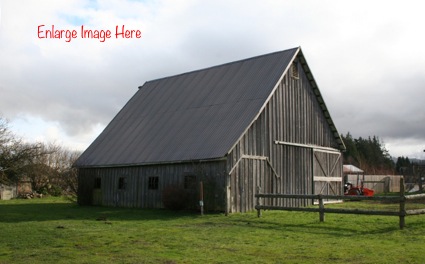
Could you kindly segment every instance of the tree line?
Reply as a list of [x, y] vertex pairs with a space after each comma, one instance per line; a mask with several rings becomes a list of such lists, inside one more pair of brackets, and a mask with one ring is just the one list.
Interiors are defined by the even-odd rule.
[[53, 143], [48, 144], [39, 142], [29, 143], [11, 132], [8, 121], [0, 116], [0, 184], [9, 185], [14, 185], [24, 180], [30, 182], [32, 186], [32, 190], [38, 193], [43, 194], [57, 195], [66, 194], [75, 196], [77, 192], [77, 170], [71, 166], [79, 156], [79, 152], [72, 151]]
[[396, 173], [394, 161], [392, 159], [388, 151], [385, 147], [381, 140], [376, 136], [365, 138], [360, 137], [355, 139], [349, 132], [345, 136], [341, 135], [342, 138], [346, 146], [346, 150], [343, 154], [344, 164], [351, 164], [360, 168], [368, 174], [373, 174], [377, 175], [382, 174], [394, 174]]

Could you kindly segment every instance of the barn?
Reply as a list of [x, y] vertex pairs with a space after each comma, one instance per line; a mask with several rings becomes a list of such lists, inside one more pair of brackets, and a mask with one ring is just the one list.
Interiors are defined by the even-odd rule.
[[[256, 189], [266, 193], [307, 194], [343, 194], [342, 180], [343, 174], [341, 153], [345, 148], [301, 49], [299, 47], [150, 81], [144, 83], [104, 130], [77, 160], [75, 165], [78, 169], [78, 204], [148, 208], [164, 208], [162, 192], [172, 185], [197, 195], [202, 181], [205, 210], [219, 210], [228, 213], [254, 210]], [[288, 200], [277, 202], [282, 205], [298, 207], [310, 205], [312, 201]], [[197, 200], [188, 201], [188, 207], [196, 207]]]

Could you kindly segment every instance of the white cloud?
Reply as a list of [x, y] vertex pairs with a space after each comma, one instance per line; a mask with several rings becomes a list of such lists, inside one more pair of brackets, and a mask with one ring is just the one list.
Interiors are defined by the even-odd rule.
[[[425, 36], [421, 34], [425, 19], [422, 14], [425, 4], [421, 1], [363, 1], [350, 2], [333, 0], [319, 1], [250, 1], [183, 1], [48, 1], [2, 0], [0, 4], [0, 96], [1, 114], [12, 120], [27, 116], [26, 130], [39, 126], [51, 128], [40, 131], [46, 140], [52, 138], [61, 139], [67, 144], [83, 149], [88, 145], [145, 81], [301, 45], [340, 133], [352, 132], [354, 137], [376, 135], [386, 142], [392, 156], [415, 154], [414, 147], [425, 146], [424, 122], [425, 118], [421, 100], [425, 95], [425, 56], [421, 51], [425, 45]], [[114, 30], [116, 25], [142, 30], [142, 38], [122, 40], [111, 38], [102, 43], [94, 39], [74, 39], [68, 43], [63, 40], [37, 38], [37, 26], [42, 24], [65, 29], [78, 29], [82, 24], [91, 29]]]

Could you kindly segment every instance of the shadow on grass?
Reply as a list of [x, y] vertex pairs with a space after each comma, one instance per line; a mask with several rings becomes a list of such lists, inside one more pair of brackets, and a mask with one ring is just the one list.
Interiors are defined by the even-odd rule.
[[342, 225], [339, 223], [335, 222], [319, 223], [321, 222], [299, 223], [272, 223], [267, 221], [263, 221], [246, 221], [246, 223], [255, 228], [271, 229], [277, 231], [286, 233], [291, 232], [298, 233], [301, 228], [304, 232], [313, 233], [319, 235], [323, 234], [324, 235], [338, 237], [350, 235], [362, 235], [385, 234], [400, 230], [399, 229], [398, 225], [373, 226], [368, 227], [366, 224], [364, 228], [359, 230], [353, 223], [349, 223]]
[[[319, 235], [323, 235], [332, 236], [338, 238], [344, 236], [350, 236], [377, 235], [388, 234], [400, 231], [398, 220], [398, 217], [394, 217], [395, 221], [383, 223], [376, 223], [371, 219], [360, 224], [358, 221], [352, 221], [352, 223], [348, 217], [346, 222], [332, 221], [332, 220], [324, 222], [312, 221], [298, 222], [296, 223], [289, 221], [285, 223], [282, 218], [282, 222], [276, 222], [276, 219], [270, 221], [262, 218], [256, 219], [257, 220], [251, 219], [238, 219], [233, 221], [234, 225], [248, 226], [261, 229], [267, 229], [283, 233], [293, 232], [296, 233], [301, 231], [312, 233]], [[406, 218], [406, 225], [404, 230], [415, 229], [424, 229], [425, 225], [422, 221], [413, 218], [420, 216], [411, 216]]]
[[[207, 214], [202, 218], [198, 212], [178, 211], [173, 211], [157, 209], [142, 209], [122, 208], [91, 206], [80, 206], [74, 203], [51, 201], [38, 202], [34, 201], [32, 202], [0, 203], [0, 223], [22, 223], [36, 221], [72, 220], [91, 221], [160, 221], [183, 220], [178, 223], [180, 226], [183, 221], [184, 226], [191, 227], [197, 226], [208, 227], [233, 227], [262, 229], [285, 233], [292, 232], [296, 233], [302, 231], [317, 234], [324, 234], [336, 237], [351, 235], [372, 235], [387, 234], [399, 230], [398, 220], [382, 223], [377, 219], [367, 215], [364, 218], [354, 219], [347, 217], [331, 219], [327, 219], [322, 223], [315, 219], [294, 213], [284, 213], [256, 218], [255, 213], [241, 214], [234, 214], [227, 217], [221, 214]], [[406, 229], [423, 229], [425, 224], [421, 221], [412, 219], [419, 216], [410, 216], [406, 218]]]
[[172, 220], [178, 218], [192, 218], [197, 215], [193, 212], [182, 211], [180, 212], [157, 209], [140, 209], [122, 208], [91, 206], [80, 206], [74, 203], [38, 203], [16, 204], [0, 204], [0, 222], [11, 222], [16, 223], [20, 222], [39, 221], [65, 220], [69, 219], [78, 220], [116, 221], [147, 220], [164, 220], [162, 221]]

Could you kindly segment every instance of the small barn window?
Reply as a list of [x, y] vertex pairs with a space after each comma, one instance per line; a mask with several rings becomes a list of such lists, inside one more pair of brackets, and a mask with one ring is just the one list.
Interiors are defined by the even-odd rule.
[[295, 79], [299, 79], [298, 63], [297, 62], [293, 62], [291, 68], [291, 77]]
[[94, 186], [95, 189], [100, 189], [101, 187], [101, 178], [100, 177], [96, 177], [95, 179]]
[[118, 181], [118, 189], [122, 189], [120, 190], [126, 189], [127, 182], [125, 177], [120, 177]]
[[186, 175], [184, 178], [184, 189], [191, 189], [195, 188], [196, 184], [196, 176], [194, 175]]
[[157, 190], [159, 185], [159, 177], [155, 176], [151, 177], [149, 177], [148, 180], [148, 189], [151, 190]]

